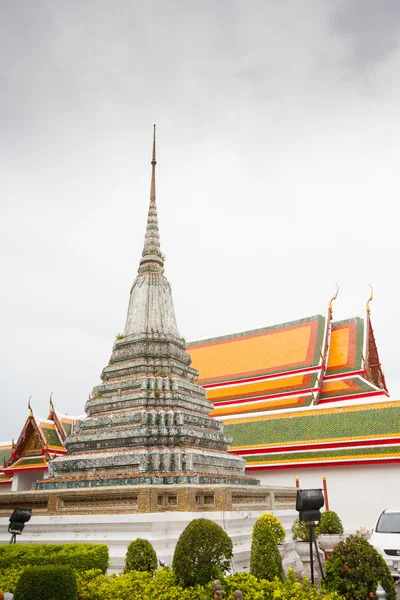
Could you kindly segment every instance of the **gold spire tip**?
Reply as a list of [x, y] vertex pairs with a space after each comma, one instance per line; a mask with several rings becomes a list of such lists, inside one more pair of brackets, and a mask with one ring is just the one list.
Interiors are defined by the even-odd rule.
[[30, 412], [30, 415], [34, 414], [32, 412], [32, 410], [31, 403], [30, 403], [32, 396], [30, 396], [28, 400], [28, 408]]
[[154, 123], [153, 128], [153, 142], [152, 159], [151, 163], [154, 167], [156, 164], [156, 126]]
[[335, 295], [332, 297], [329, 303], [329, 311], [332, 312], [333, 308], [333, 301], [335, 301], [337, 299], [339, 291], [339, 286], [337, 282], [335, 282], [336, 288], [337, 288], [336, 291]]
[[370, 283], [369, 286], [371, 290], [369, 298], [366, 304], [366, 309], [369, 314], [370, 311], [370, 303], [373, 299], [373, 294], [374, 294], [372, 285]]

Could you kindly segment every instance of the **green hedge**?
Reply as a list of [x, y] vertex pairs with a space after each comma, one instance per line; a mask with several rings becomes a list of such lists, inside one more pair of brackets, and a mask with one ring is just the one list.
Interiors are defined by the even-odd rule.
[[90, 544], [74, 543], [72, 544], [26, 544], [4, 545], [0, 545], [0, 573], [12, 569], [16, 569], [27, 566], [31, 566], [66, 565], [72, 567], [75, 571], [80, 572], [95, 568], [101, 570], [104, 574], [108, 567], [109, 558], [107, 545], [103, 544]]
[[69, 566], [36, 566], [34, 567], [27, 567], [19, 579], [14, 596], [14, 600], [77, 600], [77, 580], [74, 571]]
[[[78, 590], [80, 600], [142, 600], [146, 599], [157, 600], [211, 600], [213, 596], [212, 583], [185, 588], [176, 584], [174, 574], [168, 567], [157, 571], [154, 577], [148, 573], [133, 571], [126, 574], [105, 576], [95, 571], [84, 573], [79, 576]], [[263, 580], [259, 581], [249, 573], [239, 573], [220, 580], [224, 591], [223, 600], [233, 600], [233, 592], [240, 589], [245, 600], [344, 600], [335, 592], [323, 594], [316, 586], [310, 588], [309, 583], [298, 583], [292, 571], [284, 582], [276, 580], [270, 582]]]

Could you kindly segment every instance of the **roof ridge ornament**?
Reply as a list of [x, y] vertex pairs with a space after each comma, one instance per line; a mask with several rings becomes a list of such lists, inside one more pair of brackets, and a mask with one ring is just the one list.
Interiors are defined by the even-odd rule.
[[370, 290], [371, 288], [369, 299], [367, 301], [366, 305], [366, 309], [367, 313], [370, 313], [370, 303], [373, 299], [374, 295], [373, 288], [371, 284], [369, 284]]
[[49, 404], [49, 410], [50, 414], [54, 414], [55, 411], [53, 401], [52, 402], [53, 390], [50, 395]]
[[30, 395], [28, 401], [28, 408], [30, 412], [30, 416], [33, 416], [33, 411], [31, 405], [31, 401], [30, 403], [32, 396], [33, 395]]
[[339, 286], [337, 282], [335, 282], [336, 287], [337, 289], [335, 294], [331, 299], [329, 303], [329, 311], [332, 319], [333, 305], [333, 300], [334, 302], [337, 298], [339, 293]]

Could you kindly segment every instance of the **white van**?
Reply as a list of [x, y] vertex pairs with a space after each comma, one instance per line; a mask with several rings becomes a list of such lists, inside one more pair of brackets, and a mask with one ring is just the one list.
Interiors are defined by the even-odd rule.
[[378, 518], [369, 541], [380, 553], [387, 563], [393, 577], [400, 578], [400, 509], [385, 509]]

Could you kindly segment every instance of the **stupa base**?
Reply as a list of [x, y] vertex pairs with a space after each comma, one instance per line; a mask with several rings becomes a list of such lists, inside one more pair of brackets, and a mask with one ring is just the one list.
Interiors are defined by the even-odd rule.
[[32, 509], [33, 516], [48, 515], [126, 514], [188, 511], [192, 512], [254, 510], [263, 511], [295, 509], [296, 487], [275, 487], [255, 485], [199, 484], [192, 484], [142, 485], [126, 485], [99, 487], [87, 487], [79, 489], [62, 489], [9, 492], [0, 494], [0, 516], [9, 516], [17, 505]]

